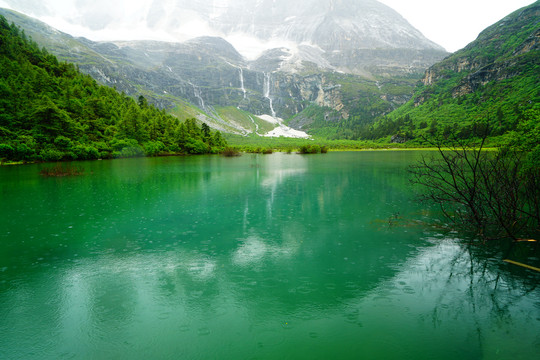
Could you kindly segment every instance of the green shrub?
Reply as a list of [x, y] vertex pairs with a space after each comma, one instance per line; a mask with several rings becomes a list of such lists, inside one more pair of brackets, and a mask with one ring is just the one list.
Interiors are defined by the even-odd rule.
[[111, 140], [110, 144], [113, 150], [119, 152], [123, 149], [127, 147], [135, 146], [139, 146], [138, 145], [137, 141], [130, 139], [131, 140], [121, 139], [117, 139], [115, 138]]
[[56, 149], [49, 148], [51, 149], [45, 149], [40, 152], [39, 157], [42, 161], [50, 162], [53, 161], [59, 161], [64, 157], [64, 153], [63, 152]]
[[222, 151], [222, 155], [226, 157], [229, 157], [240, 156], [241, 154], [239, 150], [235, 148], [231, 147], [227, 147]]
[[164, 144], [160, 141], [149, 141], [144, 145], [144, 149], [147, 156], [156, 156], [163, 152], [166, 148]]
[[29, 160], [33, 159], [35, 155], [35, 151], [27, 145], [24, 143], [18, 143], [15, 147], [13, 153], [13, 160]]
[[107, 144], [104, 142], [96, 142], [92, 145], [97, 149], [99, 156], [98, 158], [103, 159], [111, 159], [113, 156], [112, 152], [113, 152], [111, 147]]
[[321, 153], [321, 147], [318, 145], [302, 145], [299, 150], [299, 153], [302, 154], [314, 154]]
[[190, 154], [206, 154], [210, 152], [211, 148], [206, 144], [202, 141], [197, 139], [189, 139], [183, 146], [186, 152]]
[[145, 156], [145, 152], [143, 148], [139, 145], [137, 141], [133, 139], [113, 139], [110, 144], [113, 150], [111, 157], [116, 157], [127, 158], [136, 157], [141, 157]]
[[68, 138], [64, 136], [59, 136], [55, 138], [54, 143], [57, 148], [61, 150], [67, 150], [71, 149], [73, 145], [71, 139]]
[[96, 148], [92, 146], [86, 145], [78, 145], [73, 148], [73, 152], [77, 159], [82, 160], [92, 160], [100, 158], [100, 154]]
[[11, 159], [13, 155], [14, 151], [13, 147], [7, 144], [0, 144], [0, 159], [4, 158], [7, 159]]
[[145, 152], [144, 151], [141, 147], [137, 145], [138, 146], [125, 147], [119, 152], [115, 152], [119, 155], [116, 157], [127, 158], [139, 157], [143, 157], [145, 156]]

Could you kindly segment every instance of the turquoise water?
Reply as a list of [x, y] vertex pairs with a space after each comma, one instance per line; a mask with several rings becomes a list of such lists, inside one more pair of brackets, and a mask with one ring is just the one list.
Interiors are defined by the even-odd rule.
[[540, 294], [538, 273], [500, 262], [501, 252], [468, 247], [453, 234], [436, 230], [431, 209], [414, 201], [405, 167], [420, 155], [416, 152], [356, 152], [319, 155], [245, 155], [234, 159], [215, 156], [100, 161], [76, 164], [85, 167], [84, 177], [42, 178], [38, 170], [49, 165], [0, 167], [0, 359], [360, 359], [533, 359], [540, 353]]

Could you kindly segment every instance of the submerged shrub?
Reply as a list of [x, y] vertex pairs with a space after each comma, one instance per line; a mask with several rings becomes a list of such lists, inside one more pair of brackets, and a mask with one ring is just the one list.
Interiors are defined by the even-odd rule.
[[230, 157], [239, 156], [242, 154], [238, 151], [238, 149], [231, 147], [227, 147], [222, 151], [222, 155], [226, 157]]
[[[323, 151], [321, 147], [318, 145], [304, 145], [300, 147], [299, 152], [301, 154], [315, 154], [320, 153]], [[327, 150], [324, 146], [324, 152], [327, 152]]]
[[84, 169], [79, 167], [67, 166], [63, 166], [60, 164], [55, 165], [55, 166], [42, 169], [40, 172], [41, 175], [47, 177], [56, 177], [73, 176], [84, 175]]
[[485, 151], [483, 147], [487, 136], [487, 131], [479, 145], [458, 139], [450, 146], [447, 142], [439, 141], [434, 143], [438, 151], [430, 157], [424, 157], [416, 164], [409, 167], [412, 183], [421, 187], [420, 199], [436, 204], [447, 219], [459, 229], [474, 232], [481, 240], [508, 239], [518, 243], [522, 239], [539, 239], [540, 232], [540, 162], [530, 162], [532, 158], [537, 159], [540, 151], [526, 148], [520, 149], [516, 146], [502, 147], [494, 151]]

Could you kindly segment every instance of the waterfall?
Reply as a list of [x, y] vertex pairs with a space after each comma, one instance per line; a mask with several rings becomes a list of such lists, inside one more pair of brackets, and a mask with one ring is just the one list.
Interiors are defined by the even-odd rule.
[[227, 61], [225, 61], [226, 63], [232, 67], [236, 68], [239, 70], [240, 88], [240, 89], [243, 93], [243, 99], [245, 100], [247, 97], [247, 91], [245, 87], [244, 77], [243, 75], [243, 71], [242, 67], [235, 65]]
[[264, 77], [263, 90], [263, 95], [265, 98], [269, 98], [270, 86], [270, 75], [266, 73], [263, 73]]
[[192, 86], [194, 90], [194, 94], [197, 99], [199, 100], [199, 104], [202, 110], [203, 109], [204, 111], [205, 107], [205, 104], [201, 94], [200, 88], [192, 83], [190, 83]]
[[268, 99], [269, 101], [270, 108], [272, 115], [272, 117], [276, 118], [276, 114], [273, 107], [273, 101], [271, 97], [270, 96], [270, 90], [271, 74], [269, 73], [263, 73], [264, 75], [264, 80], [263, 89], [264, 97]]
[[246, 99], [246, 90], [244, 84], [243, 70], [240, 66], [239, 68], [240, 78], [241, 89], [243, 92], [243, 98]]

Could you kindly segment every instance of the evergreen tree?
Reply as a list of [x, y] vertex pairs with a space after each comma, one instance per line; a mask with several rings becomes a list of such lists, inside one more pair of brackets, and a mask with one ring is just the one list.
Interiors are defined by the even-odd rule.
[[90, 76], [81, 74], [75, 66], [61, 62], [30, 40], [14, 25], [9, 25], [5, 18], [0, 16], [0, 113], [0, 159], [18, 161], [92, 159], [101, 157], [155, 155], [163, 153], [190, 153], [194, 154], [215, 152], [224, 147], [225, 143], [218, 131], [213, 135], [209, 126], [203, 123], [201, 128], [195, 119], [187, 119], [184, 123], [149, 104], [146, 98], [140, 94], [137, 101], [113, 89], [99, 85]]

